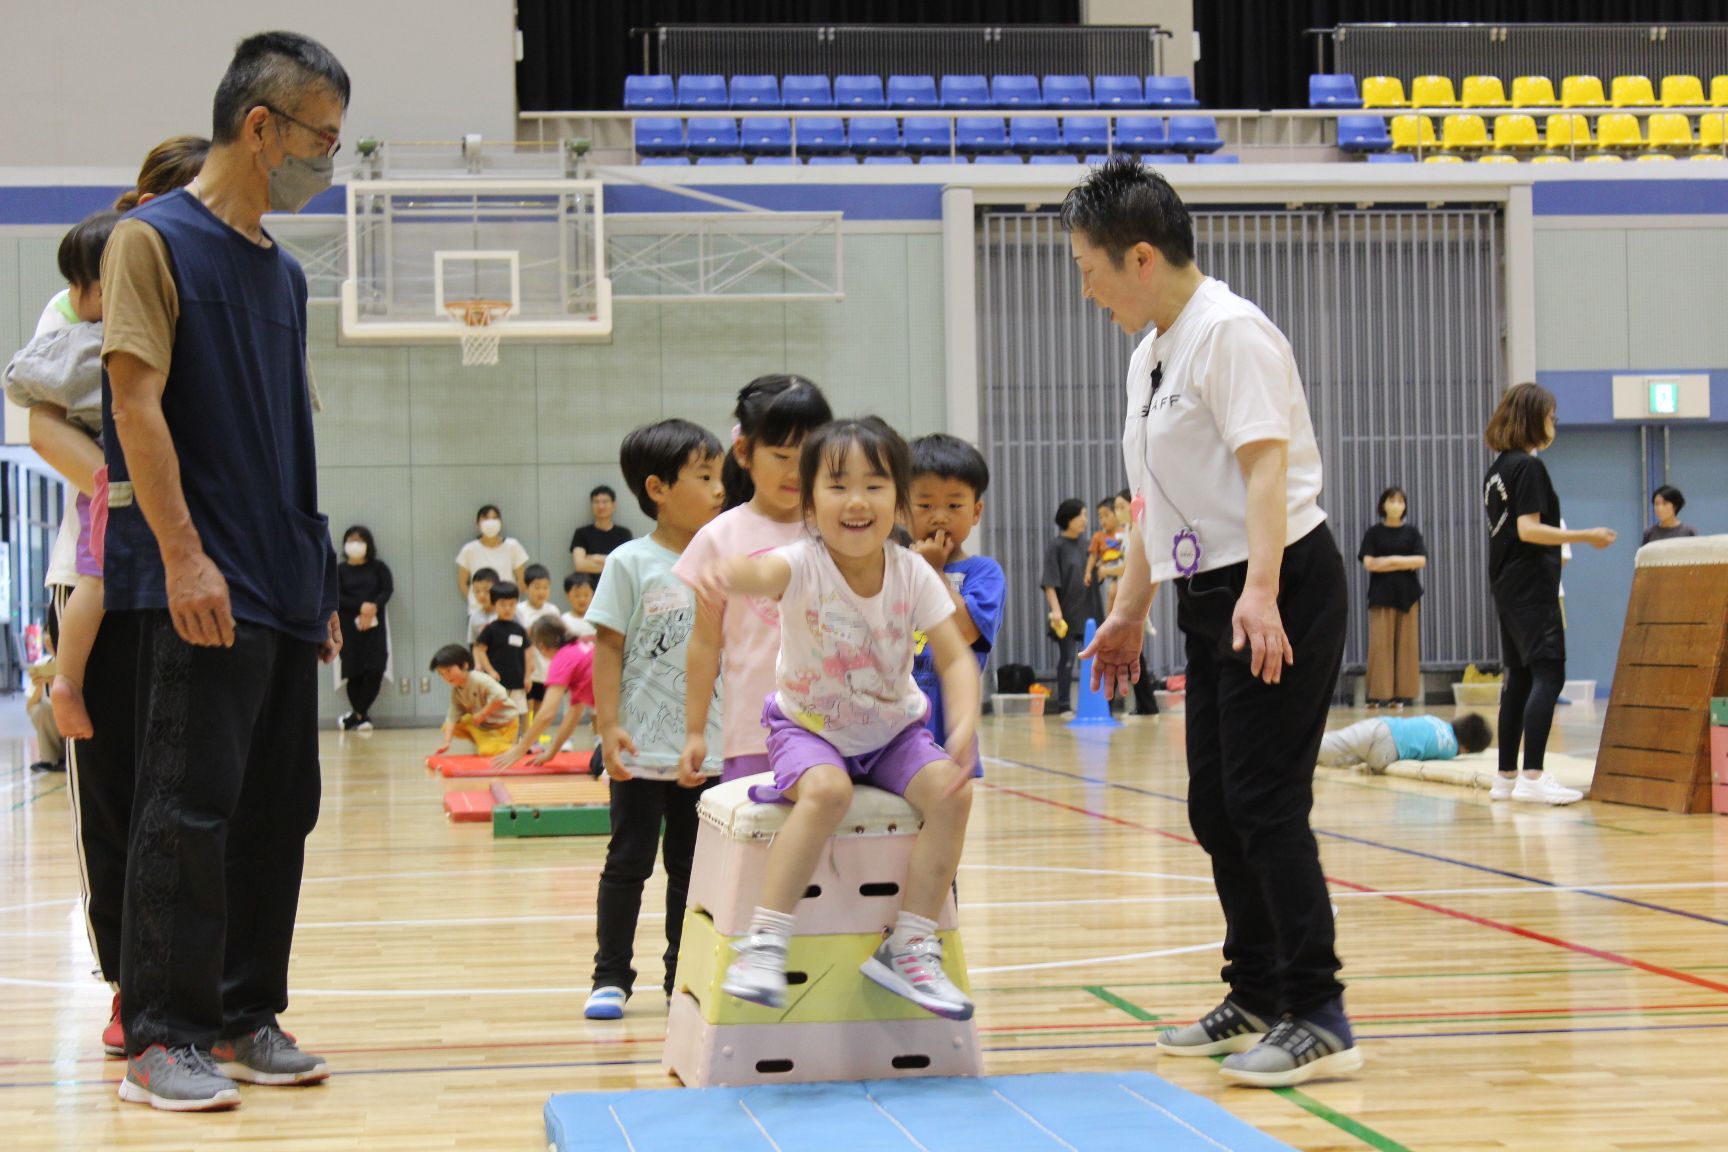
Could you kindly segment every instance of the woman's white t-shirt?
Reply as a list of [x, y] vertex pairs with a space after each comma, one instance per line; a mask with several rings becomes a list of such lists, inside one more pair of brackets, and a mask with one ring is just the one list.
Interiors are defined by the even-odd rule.
[[821, 540], [807, 538], [773, 551], [789, 563], [792, 575], [780, 601], [780, 646], [776, 702], [783, 715], [827, 740], [842, 755], [855, 756], [881, 749], [909, 725], [921, 723], [929, 705], [912, 677], [916, 632], [928, 633], [956, 611], [943, 580], [923, 559], [892, 542], [885, 545], [884, 585], [877, 595], [864, 598], [851, 590]]
[[[524, 547], [514, 538], [505, 538], [498, 546], [488, 546], [479, 538], [467, 542], [456, 555], [456, 564], [471, 576], [482, 568], [491, 568], [497, 573], [499, 581], [515, 582], [515, 569], [525, 567], [529, 560], [529, 555]], [[468, 601], [471, 609], [477, 606], [471, 590]]]
[[1305, 395], [1288, 340], [1256, 306], [1231, 292], [1223, 282], [1207, 277], [1167, 331], [1151, 331], [1131, 356], [1127, 379], [1128, 407], [1123, 438], [1125, 463], [1134, 493], [1134, 514], [1142, 533], [1154, 583], [1179, 576], [1173, 553], [1178, 535], [1188, 528], [1200, 539], [1199, 572], [1247, 561], [1246, 490], [1235, 452], [1246, 444], [1276, 439], [1288, 443], [1286, 544], [1300, 540], [1327, 518], [1317, 501], [1322, 487], [1322, 466]]

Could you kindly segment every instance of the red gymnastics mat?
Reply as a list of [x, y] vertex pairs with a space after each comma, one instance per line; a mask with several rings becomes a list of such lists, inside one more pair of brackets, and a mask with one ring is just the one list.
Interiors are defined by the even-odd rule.
[[492, 768], [491, 758], [474, 755], [434, 755], [427, 758], [427, 767], [447, 778], [457, 778], [586, 774], [589, 770], [590, 753], [560, 753], [544, 765], [534, 764], [531, 756], [504, 770]]
[[488, 787], [447, 791], [444, 795], [444, 808], [450, 821], [454, 823], [491, 823], [492, 812], [496, 802], [492, 790]]

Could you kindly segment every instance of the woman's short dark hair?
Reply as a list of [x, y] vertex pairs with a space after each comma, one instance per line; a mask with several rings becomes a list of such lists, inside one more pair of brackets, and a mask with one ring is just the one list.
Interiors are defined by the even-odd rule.
[[1395, 485], [1387, 487], [1380, 495], [1376, 505], [1377, 515], [1384, 520], [1386, 513], [1386, 502], [1394, 495], [1404, 500], [1406, 507], [1406, 515], [1408, 515], [1409, 507], [1409, 498], [1401, 487]]
[[441, 647], [435, 652], [428, 668], [435, 672], [443, 668], [456, 668], [471, 669], [474, 665], [472, 655], [468, 647], [458, 644], [449, 644]]
[[66, 282], [82, 291], [100, 282], [103, 252], [120, 215], [112, 210], [104, 210], [89, 215], [71, 228], [62, 239], [57, 254], [59, 271]]
[[1066, 196], [1059, 212], [1062, 225], [1071, 232], [1079, 232], [1091, 245], [1104, 249], [1114, 267], [1122, 268], [1128, 251], [1141, 241], [1152, 245], [1173, 267], [1186, 267], [1194, 261], [1193, 225], [1188, 209], [1166, 179], [1131, 156], [1121, 153], [1096, 167]]
[[1509, 388], [1501, 397], [1485, 431], [1485, 443], [1494, 452], [1526, 451], [1543, 446], [1548, 441], [1547, 420], [1557, 410], [1557, 401], [1551, 392], [1536, 383], [1524, 382]]
[[914, 439], [909, 446], [912, 453], [912, 473], [914, 477], [933, 476], [957, 481], [971, 488], [975, 498], [982, 498], [988, 488], [990, 476], [987, 462], [980, 451], [973, 445], [958, 437], [942, 433], [933, 433]]
[[277, 31], [256, 34], [241, 41], [216, 91], [213, 108], [212, 138], [216, 144], [227, 144], [237, 139], [244, 121], [253, 108], [263, 106], [291, 116], [306, 96], [320, 87], [336, 98], [344, 110], [348, 107], [351, 92], [349, 76], [337, 58], [322, 43], [297, 33]]
[[636, 428], [625, 436], [620, 448], [620, 464], [625, 480], [644, 514], [653, 520], [658, 520], [661, 511], [648, 494], [647, 480], [656, 476], [669, 486], [676, 483], [683, 468], [694, 462], [718, 457], [723, 449], [714, 433], [687, 420], [672, 418]]
[[1083, 501], [1077, 498], [1067, 498], [1060, 503], [1055, 513], [1054, 521], [1059, 530], [1066, 531], [1071, 522], [1085, 511], [1085, 505]]
[[377, 559], [377, 552], [375, 540], [373, 534], [369, 528], [363, 525], [356, 524], [349, 527], [343, 534], [344, 543], [352, 537], [359, 537], [364, 543], [366, 547], [366, 563]]
[[1656, 497], [1662, 498], [1673, 507], [1676, 515], [1685, 507], [1685, 498], [1679, 489], [1669, 485], [1663, 485], [1655, 489], [1652, 496], [1652, 503]]
[[895, 430], [879, 417], [866, 417], [829, 422], [812, 432], [803, 442], [800, 457], [800, 485], [801, 505], [806, 514], [813, 512], [815, 487], [821, 476], [837, 477], [843, 473], [848, 452], [855, 446], [863, 453], [866, 463], [872, 470], [889, 479], [894, 484], [896, 509], [902, 517], [910, 519], [911, 452], [906, 442]]
[[[741, 438], [749, 450], [760, 446], [781, 447], [797, 446], [810, 433], [833, 419], [832, 411], [820, 388], [807, 378], [794, 374], [769, 374], [754, 379], [739, 391], [734, 413]], [[725, 508], [729, 509], [748, 502], [754, 497], [754, 484], [748, 471], [739, 462], [728, 444], [722, 477], [726, 493]]]

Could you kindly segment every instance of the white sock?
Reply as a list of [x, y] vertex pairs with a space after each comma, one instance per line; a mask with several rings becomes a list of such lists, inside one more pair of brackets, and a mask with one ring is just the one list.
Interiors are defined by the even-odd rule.
[[758, 906], [754, 911], [751, 926], [751, 934], [776, 938], [783, 947], [787, 945], [795, 923], [795, 918], [793, 914], [779, 912]]
[[895, 927], [888, 940], [890, 948], [895, 951], [902, 951], [918, 939], [935, 935], [937, 931], [937, 923], [932, 920], [903, 910], [899, 913]]

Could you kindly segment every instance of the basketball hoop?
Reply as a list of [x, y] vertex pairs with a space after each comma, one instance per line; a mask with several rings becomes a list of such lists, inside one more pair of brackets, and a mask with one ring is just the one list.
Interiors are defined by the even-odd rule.
[[446, 301], [445, 309], [453, 321], [463, 324], [466, 329], [461, 338], [463, 367], [494, 366], [498, 363], [501, 334], [499, 330], [506, 322], [512, 307], [510, 300], [478, 300]]

